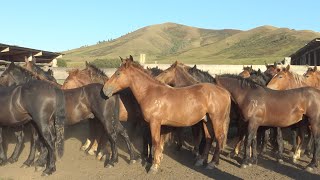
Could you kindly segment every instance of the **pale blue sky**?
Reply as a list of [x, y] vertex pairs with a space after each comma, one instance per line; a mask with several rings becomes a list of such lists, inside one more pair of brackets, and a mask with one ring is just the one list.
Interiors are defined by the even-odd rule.
[[223, 29], [228, 28], [246, 30], [263, 25], [270, 25], [278, 27], [287, 27], [292, 29], [320, 31], [320, 17], [319, 13], [320, 1], [316, 0], [306, 0], [302, 1], [288, 0], [270, 0], [266, 1], [252, 0], [165, 0], [158, 1], [146, 0], [118, 0], [114, 1], [102, 0], [32, 0], [28, 1], [22, 0], [7, 0], [0, 3], [0, 14], [1, 19], [0, 32], [0, 43], [4, 43], [52, 51], [62, 51], [79, 47], [83, 45], [89, 45], [94, 44], [100, 40], [105, 40], [111, 38], [116, 38], [127, 33], [149, 25], [171, 22], [192, 26], [211, 29]]

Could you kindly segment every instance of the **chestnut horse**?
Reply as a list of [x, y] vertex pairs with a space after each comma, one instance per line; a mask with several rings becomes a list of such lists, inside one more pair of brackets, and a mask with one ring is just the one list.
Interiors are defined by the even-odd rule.
[[[242, 165], [243, 169], [250, 163], [257, 163], [256, 140], [256, 134], [259, 126], [263, 126], [286, 127], [294, 124], [300, 121], [304, 115], [308, 117], [314, 137], [314, 145], [313, 158], [311, 162], [307, 167], [307, 171], [311, 171], [318, 166], [318, 159], [320, 147], [320, 112], [318, 108], [320, 105], [320, 90], [314, 88], [308, 87], [301, 88], [282, 91], [275, 91], [259, 85], [252, 81], [251, 80], [232, 75], [226, 75], [224, 76], [217, 76], [216, 79], [218, 84], [226, 88], [231, 94], [239, 106], [245, 119], [248, 123], [248, 134], [245, 155]], [[252, 146], [253, 151], [252, 156], [250, 159], [250, 146]]]
[[[185, 67], [189, 67], [177, 61], [176, 62], [172, 64], [169, 68], [165, 70], [156, 77], [156, 79], [160, 81], [173, 87], [184, 87], [193, 85], [199, 83], [199, 82], [192, 77], [185, 69]], [[192, 131], [194, 139], [194, 148], [193, 152], [197, 157], [199, 154], [199, 147], [201, 139], [201, 133], [200, 129], [202, 124], [198, 123], [197, 125], [192, 126]], [[179, 150], [182, 146], [182, 129], [178, 127], [177, 131], [176, 135], [178, 136], [177, 144]], [[200, 154], [203, 154], [201, 147], [200, 149]], [[207, 155], [204, 155], [205, 160], [207, 159]], [[203, 123], [203, 127], [206, 128], [204, 124]], [[202, 159], [198, 161], [202, 161]]]
[[[271, 89], [278, 90], [287, 90], [297, 88], [310, 86], [314, 87], [312, 83], [309, 84], [306, 77], [302, 76], [290, 71], [290, 65], [289, 65], [285, 68], [284, 68], [275, 75], [268, 84], [267, 87]], [[296, 128], [293, 129], [294, 134], [293, 139], [293, 147], [292, 151], [294, 152], [293, 159], [294, 163], [300, 157], [301, 149], [303, 144], [305, 133], [305, 126], [300, 128], [299, 126], [303, 125], [302, 121], [301, 123], [297, 124], [298, 130], [298, 136]], [[306, 149], [306, 154], [309, 154], [311, 150], [311, 145], [312, 137], [309, 131], [309, 137], [308, 144], [309, 144]]]
[[305, 77], [305, 82], [310, 86], [320, 89], [320, 71], [317, 70], [317, 66], [314, 66], [314, 68], [308, 68], [306, 72], [303, 76]]
[[[190, 126], [199, 122], [207, 113], [209, 116], [212, 124], [211, 128], [207, 122], [208, 129], [214, 128], [214, 133], [217, 140], [216, 152], [213, 159], [209, 164], [215, 163], [214, 161], [218, 162], [220, 150], [222, 150], [228, 131], [230, 107], [230, 94], [224, 89], [216, 85], [205, 83], [201, 83], [191, 86], [180, 88], [172, 88], [151, 77], [142, 66], [134, 62], [131, 55], [130, 58], [125, 61], [105, 84], [102, 91], [108, 96], [112, 96], [112, 94], [126, 88], [130, 88], [139, 103], [143, 113], [145, 121], [149, 123], [150, 127], [154, 152], [153, 163], [149, 171], [149, 172], [156, 173], [159, 167], [162, 157], [163, 145], [161, 139], [161, 125], [165, 125], [177, 127]], [[210, 138], [210, 135], [205, 136]]]

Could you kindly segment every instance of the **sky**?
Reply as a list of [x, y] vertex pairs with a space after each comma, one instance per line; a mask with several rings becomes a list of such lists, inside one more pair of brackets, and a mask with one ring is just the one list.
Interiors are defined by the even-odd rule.
[[91, 45], [103, 40], [114, 39], [120, 36], [146, 26], [168, 22], [177, 23], [201, 28], [214, 29], [234, 29], [247, 30], [264, 25], [269, 25], [299, 30], [310, 30], [320, 32], [320, 17], [319, 13], [320, 1], [316, 0], [306, 0], [302, 1], [292, 0], [185, 0], [162, 0], [158, 1], [146, 0], [115, 0], [31, 0], [27, 1], [23, 0], [0, 0], [0, 15], [1, 19], [0, 28], [0, 43], [15, 45], [43, 50], [60, 52], [80, 47], [84, 45]]

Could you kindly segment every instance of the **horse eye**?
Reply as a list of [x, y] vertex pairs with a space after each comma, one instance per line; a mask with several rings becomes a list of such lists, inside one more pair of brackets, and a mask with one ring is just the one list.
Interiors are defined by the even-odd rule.
[[282, 76], [279, 76], [279, 78], [282, 78]]
[[304, 76], [307, 78], [310, 76], [308, 75]]
[[117, 71], [116, 76], [119, 76], [120, 74], [120, 72], [118, 72]]

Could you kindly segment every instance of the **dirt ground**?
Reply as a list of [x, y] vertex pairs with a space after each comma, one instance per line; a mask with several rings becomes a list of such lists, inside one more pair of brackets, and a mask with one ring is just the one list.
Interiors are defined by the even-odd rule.
[[[53, 175], [46, 177], [41, 177], [41, 172], [35, 172], [33, 167], [25, 169], [19, 168], [26, 159], [29, 152], [30, 143], [27, 141], [18, 162], [0, 167], [0, 180], [15, 179], [27, 180], [32, 179], [56, 179], [60, 180], [101, 179], [207, 179], [211, 178], [216, 179], [281, 179], [320, 179], [320, 169], [316, 169], [312, 174], [301, 169], [311, 160], [304, 156], [297, 165], [293, 165], [287, 155], [287, 150], [284, 164], [278, 164], [273, 157], [274, 155], [269, 148], [267, 155], [259, 156], [258, 164], [246, 169], [241, 169], [239, 164], [240, 158], [230, 159], [226, 154], [230, 152], [230, 148], [226, 148], [225, 152], [221, 156], [220, 166], [213, 170], [208, 170], [203, 167], [194, 167], [194, 159], [190, 151], [185, 146], [180, 152], [176, 151], [174, 146], [165, 147], [164, 157], [159, 172], [155, 175], [147, 174], [146, 167], [140, 163], [129, 165], [128, 160], [129, 156], [121, 138], [119, 146], [119, 161], [114, 168], [103, 168], [103, 161], [97, 161], [94, 156], [87, 156], [84, 152], [79, 150], [82, 143], [87, 135], [87, 122], [67, 128], [64, 157], [56, 162], [57, 170]], [[13, 148], [13, 143], [15, 139], [9, 135], [6, 139], [8, 155], [11, 155]], [[137, 138], [133, 140], [138, 152], [141, 147], [141, 140]], [[10, 134], [9, 131], [4, 134]]]

